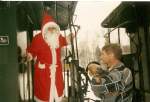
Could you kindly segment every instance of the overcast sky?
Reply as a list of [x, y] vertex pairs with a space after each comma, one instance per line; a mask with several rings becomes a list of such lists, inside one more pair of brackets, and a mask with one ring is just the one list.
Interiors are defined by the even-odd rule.
[[99, 40], [100, 38], [99, 42], [101, 43], [100, 47], [104, 45], [104, 37], [103, 39], [104, 32], [104, 28], [101, 27], [101, 23], [116, 7], [122, 2], [118, 1], [78, 1], [78, 3], [75, 11], [75, 15], [77, 15], [77, 18], [75, 23], [81, 26], [81, 27], [80, 31], [79, 29], [78, 38], [79, 43], [80, 41], [84, 41], [84, 40], [88, 41], [88, 44], [92, 43], [94, 38], [97, 37], [95, 33], [99, 33]]

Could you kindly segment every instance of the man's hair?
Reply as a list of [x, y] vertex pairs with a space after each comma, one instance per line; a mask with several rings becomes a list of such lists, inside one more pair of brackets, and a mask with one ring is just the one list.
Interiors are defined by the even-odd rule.
[[122, 56], [122, 51], [121, 47], [117, 44], [108, 44], [106, 45], [101, 49], [107, 53], [111, 53], [110, 52], [114, 54], [115, 58], [119, 59], [120, 60]]

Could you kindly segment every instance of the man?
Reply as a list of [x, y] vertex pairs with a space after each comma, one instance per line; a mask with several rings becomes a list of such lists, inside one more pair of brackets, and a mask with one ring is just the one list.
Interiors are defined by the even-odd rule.
[[[90, 73], [94, 73], [92, 74], [93, 76], [92, 85], [92, 89], [96, 96], [100, 97], [104, 102], [132, 102], [132, 86], [133, 88], [132, 81], [132, 75], [130, 69], [125, 67], [125, 66], [120, 60], [122, 55], [122, 51], [120, 47], [118, 45], [114, 44], [110, 44], [105, 46], [102, 48], [100, 59], [106, 64], [108, 69], [106, 70], [105, 71], [98, 67], [98, 65], [91, 65], [89, 71], [93, 71]], [[102, 70], [97, 70], [100, 69]]]
[[34, 97], [36, 102], [55, 102], [60, 102], [63, 94], [63, 90], [64, 88], [62, 72], [61, 58], [61, 49], [64, 45], [65, 46], [70, 43], [70, 35], [65, 38], [60, 34], [60, 29], [58, 25], [56, 24], [51, 16], [49, 16], [47, 12], [44, 13], [42, 24], [41, 33], [37, 34], [33, 39], [31, 44], [27, 49], [27, 56], [29, 60], [36, 59], [34, 67]]

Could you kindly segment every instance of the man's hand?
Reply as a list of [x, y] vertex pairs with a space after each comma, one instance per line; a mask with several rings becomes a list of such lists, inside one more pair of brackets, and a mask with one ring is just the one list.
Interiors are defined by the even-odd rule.
[[74, 35], [76, 34], [72, 33], [70, 34], [66, 37], [67, 43], [67, 44], [71, 44], [71, 37], [74, 38], [76, 36]]
[[96, 85], [97, 84], [101, 84], [101, 76], [99, 75], [95, 75], [97, 76], [94, 76], [92, 80], [94, 82], [92, 83]]

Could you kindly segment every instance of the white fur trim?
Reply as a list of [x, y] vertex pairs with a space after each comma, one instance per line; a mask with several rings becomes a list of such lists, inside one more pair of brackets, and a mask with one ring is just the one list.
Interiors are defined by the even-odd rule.
[[45, 24], [42, 29], [42, 32], [43, 38], [45, 33], [46, 35], [48, 27], [52, 27], [56, 28], [56, 29], [59, 35], [60, 29], [59, 25], [54, 22], [49, 22]]
[[47, 102], [42, 100], [41, 100], [35, 96], [34, 95], [34, 100], [37, 102]]
[[38, 65], [39, 69], [45, 69], [45, 64], [41, 64], [39, 61]]
[[62, 96], [59, 97], [57, 92], [56, 85], [55, 88], [55, 101], [57, 102], [61, 102], [62, 98]]
[[50, 69], [51, 77], [50, 75], [51, 79], [51, 84], [50, 93], [50, 97], [49, 102], [53, 102], [55, 98], [56, 102], [60, 102], [58, 101], [57, 100], [57, 96], [58, 98], [57, 91], [55, 83], [55, 79], [56, 67], [57, 67], [56, 64], [57, 60], [56, 49], [55, 48], [51, 48], [52, 54], [52, 66], [51, 64]]

